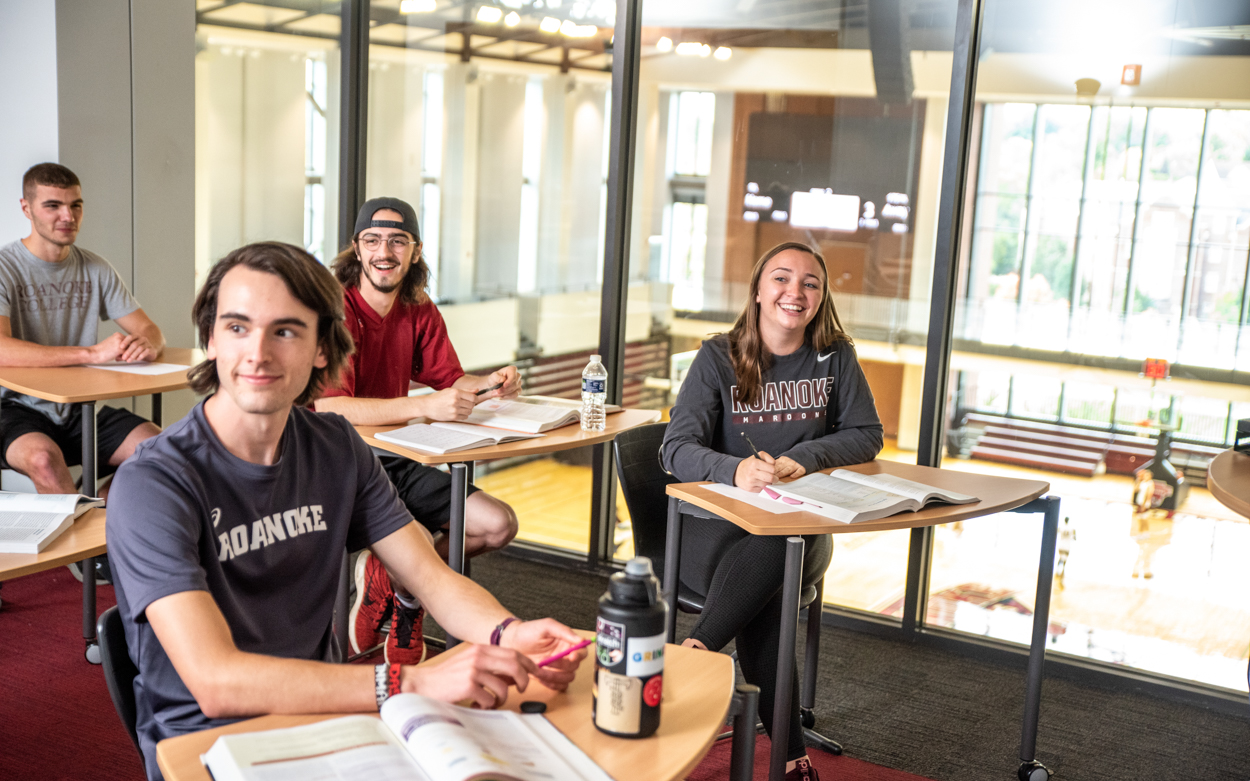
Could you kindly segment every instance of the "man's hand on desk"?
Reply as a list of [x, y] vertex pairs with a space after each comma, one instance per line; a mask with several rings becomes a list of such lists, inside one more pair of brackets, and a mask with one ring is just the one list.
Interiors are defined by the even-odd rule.
[[783, 456], [776, 459], [774, 464], [776, 480], [791, 479], [796, 479], [805, 475], [806, 471], [802, 465], [788, 457]]
[[473, 644], [430, 663], [403, 668], [401, 682], [402, 691], [419, 693], [450, 703], [468, 701], [483, 709], [496, 708], [507, 700], [509, 687], [515, 686], [520, 693], [527, 690], [531, 677], [549, 688], [562, 691], [572, 682], [578, 665], [587, 656], [584, 648], [543, 668], [537, 666], [536, 657], [551, 655], [579, 643], [582, 639], [566, 627], [550, 619], [515, 623], [508, 627], [503, 646]]
[[140, 335], [119, 333], [111, 335], [92, 347], [92, 363], [105, 363], [113, 361], [133, 362], [154, 360], [158, 353], [151, 341]]
[[455, 387], [450, 387], [441, 391], [413, 398], [421, 404], [417, 416], [439, 421], [456, 421], [466, 419], [472, 412], [477, 400], [473, 392]]
[[506, 366], [486, 376], [484, 384], [480, 390], [485, 389], [499, 387], [487, 393], [482, 394], [483, 398], [510, 398], [519, 395], [522, 389], [522, 382], [516, 366]]

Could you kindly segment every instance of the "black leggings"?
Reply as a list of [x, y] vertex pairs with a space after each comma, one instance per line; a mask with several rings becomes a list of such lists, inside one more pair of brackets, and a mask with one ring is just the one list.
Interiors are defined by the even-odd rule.
[[[786, 536], [754, 536], [725, 520], [686, 515], [683, 521], [682, 561], [683, 584], [706, 597], [705, 606], [690, 636], [716, 652], [735, 639], [739, 662], [746, 681], [760, 687], [760, 716], [771, 737], [773, 728]], [[803, 536], [805, 542], [802, 584], [805, 589], [821, 580], [831, 560], [832, 546], [831, 535]], [[787, 757], [789, 762], [806, 755], [799, 714], [797, 664], [790, 683], [792, 692]]]

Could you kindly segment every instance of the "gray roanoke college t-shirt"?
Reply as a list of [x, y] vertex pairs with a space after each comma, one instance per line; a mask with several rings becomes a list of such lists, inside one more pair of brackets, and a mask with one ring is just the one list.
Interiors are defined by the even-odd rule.
[[[73, 245], [65, 261], [50, 263], [36, 257], [19, 240], [0, 247], [0, 316], [10, 318], [12, 337], [48, 346], [89, 346], [98, 343], [98, 321], [120, 318], [140, 308], [139, 304], [127, 289], [115, 270], [100, 256]], [[3, 389], [1, 397], [15, 400], [39, 411], [62, 425], [68, 418], [73, 406], [49, 402]]]
[[136, 454], [118, 469], [109, 498], [106, 540], [130, 656], [140, 671], [135, 683], [138, 731], [150, 778], [160, 778], [154, 749], [158, 740], [231, 722], [205, 716], [170, 661], [144, 615], [147, 607], [163, 597], [186, 591], [208, 591], [223, 614], [239, 650], [278, 657], [333, 661], [340, 651], [332, 641], [331, 620], [344, 550], [357, 550], [377, 542], [413, 520], [377, 460], [344, 418], [293, 407], [282, 437], [280, 461], [270, 467], [243, 461], [226, 450], [208, 425], [201, 403], [186, 417], [138, 447]]
[[788, 356], [772, 356], [772, 366], [763, 373], [763, 391], [755, 404], [746, 407], [734, 399], [736, 380], [730, 359], [728, 339], [723, 334], [704, 342], [693, 362], [674, 405], [662, 448], [662, 464], [681, 481], [709, 480], [733, 486], [737, 464], [754, 454], [740, 432], [746, 432], [756, 447], [774, 457], [788, 456], [809, 472], [873, 460], [883, 445], [883, 431], [870, 389], [850, 342], [838, 342], [819, 353], [807, 344]]

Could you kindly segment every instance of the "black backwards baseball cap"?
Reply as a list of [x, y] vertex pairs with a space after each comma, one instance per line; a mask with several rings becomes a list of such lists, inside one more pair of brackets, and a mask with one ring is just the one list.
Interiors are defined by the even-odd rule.
[[[412, 206], [401, 199], [390, 197], [381, 197], [367, 200], [359, 210], [354, 229], [354, 234], [358, 235], [365, 230], [371, 227], [400, 229], [411, 233], [415, 241], [420, 242], [420, 233], [416, 214]], [[374, 215], [381, 210], [392, 210], [399, 213], [402, 217], [401, 221], [374, 219]]]

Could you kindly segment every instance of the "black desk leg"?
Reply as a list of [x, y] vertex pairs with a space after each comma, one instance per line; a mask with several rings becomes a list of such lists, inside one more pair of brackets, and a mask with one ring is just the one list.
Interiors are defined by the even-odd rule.
[[757, 720], [759, 693], [759, 687], [749, 684], [743, 683], [736, 686], [732, 704], [733, 717], [733, 735], [731, 748], [730, 781], [752, 781], [757, 732], [755, 728]]
[[[464, 465], [466, 469], [466, 491], [465, 510], [467, 520], [467, 486], [473, 485], [475, 477], [475, 462], [466, 462]], [[466, 577], [471, 578], [471, 559], [466, 556], [463, 560], [461, 573]]]
[[350, 559], [346, 550], [344, 548], [339, 578], [338, 588], [335, 599], [333, 628], [334, 636], [339, 646], [342, 661], [347, 661], [351, 655], [351, 651], [349, 643], [348, 622], [350, 617], [349, 600], [349, 585], [350, 581], [349, 566]]
[[782, 599], [782, 608], [773, 723], [772, 727], [769, 781], [784, 781], [789, 725], [788, 715], [793, 704], [791, 682], [794, 675], [795, 657], [795, 641], [797, 629], [803, 560], [805, 543], [801, 537], [788, 537], [786, 541], [786, 552]]
[[806, 744], [834, 755], [840, 755], [844, 752], [841, 744], [815, 731], [814, 705], [816, 684], [816, 673], [819, 656], [819, 642], [823, 609], [823, 579], [816, 584], [816, 595], [807, 612], [804, 676], [802, 682], [800, 705], [801, 723]]
[[151, 395], [151, 422], [159, 427], [162, 426], [163, 409], [162, 408], [162, 394], [156, 393]]
[[1050, 602], [1053, 582], [1057, 531], [1060, 512], [1060, 498], [1048, 495], [1020, 509], [1031, 508], [1033, 512], [1044, 511], [1044, 517], [1030, 652], [1026, 680], [1026, 689], [1020, 753], [1021, 762], [1017, 775], [1021, 781], [1045, 781], [1050, 778], [1050, 771], [1035, 759], [1045, 649], [1048, 632]]
[[[462, 463], [450, 465], [451, 479], [451, 492], [449, 513], [448, 544], [448, 564], [454, 572], [463, 573], [465, 560], [465, 510], [468, 479], [468, 468]], [[460, 642], [448, 632], [447, 637], [446, 648], [450, 649]]]
[[[100, 664], [100, 651], [97, 644], [96, 627], [96, 581], [95, 558], [91, 557], [81, 562], [83, 590], [83, 635], [86, 647], [85, 654], [88, 661], [93, 664]], [[96, 406], [93, 401], [81, 404], [82, 428], [82, 493], [93, 498], [96, 494], [96, 459], [97, 455], [96, 440]]]
[[668, 497], [668, 517], [663, 582], [664, 595], [668, 602], [668, 613], [666, 619], [666, 634], [669, 643], [676, 643], [676, 618], [678, 607], [678, 577], [680, 562], [682, 527], [682, 518], [679, 510], [680, 500], [675, 497]]

